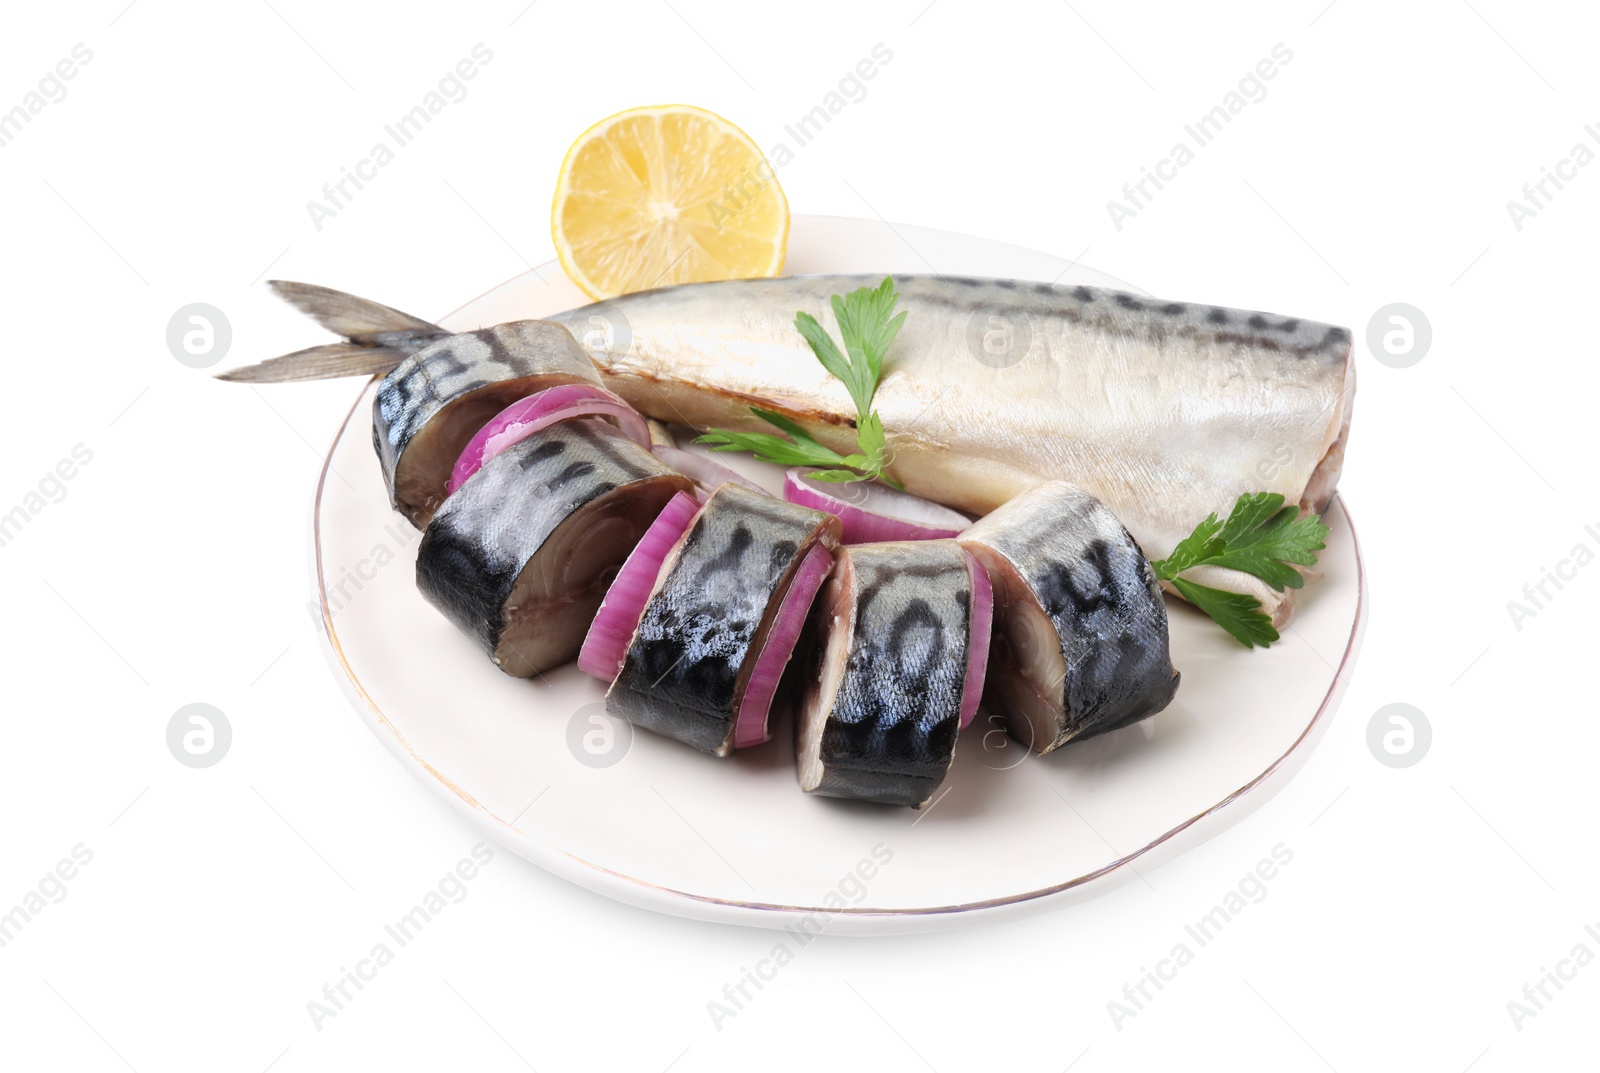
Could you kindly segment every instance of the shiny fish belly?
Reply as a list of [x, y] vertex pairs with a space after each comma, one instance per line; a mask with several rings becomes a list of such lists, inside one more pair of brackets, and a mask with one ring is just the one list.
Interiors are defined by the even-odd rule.
[[797, 728], [797, 767], [802, 789], [825, 796], [916, 806], [928, 801], [944, 778], [954, 755], [967, 672], [972, 588], [966, 557], [954, 540], [854, 545], [843, 550], [814, 612], [817, 630]]
[[1166, 607], [1147, 559], [1114, 515], [1087, 493], [1063, 482], [1051, 482], [1015, 498], [968, 529], [957, 539], [985, 566], [994, 587], [996, 629], [985, 693], [985, 705], [1000, 714], [1012, 736], [1043, 754], [1071, 741], [1115, 730], [1162, 710], [1171, 701], [1180, 680], [1170, 661]]
[[393, 506], [421, 528], [447, 496], [446, 481], [459, 455], [473, 435], [503, 408], [542, 389], [564, 383], [599, 382], [593, 365], [568, 333], [542, 321], [520, 321], [444, 337], [406, 358], [380, 382], [373, 401], [373, 438]]
[[[1354, 385], [1349, 330], [1300, 318], [1146, 298], [1109, 290], [994, 279], [895, 276], [907, 320], [885, 363], [874, 404], [887, 429], [890, 472], [914, 493], [981, 515], [1045, 480], [1067, 479], [1099, 498], [1122, 520], [1149, 556], [1161, 559], [1209, 513], [1226, 514], [1242, 491], [1275, 491], [1314, 513], [1325, 508], [1338, 480]], [[754, 403], [783, 411], [837, 451], [853, 450], [853, 406], [845, 388], [818, 364], [793, 326], [795, 311], [808, 310], [836, 335], [829, 297], [880, 281], [878, 276], [818, 276], [686, 285], [622, 297], [550, 317], [571, 329], [598, 365], [605, 384], [652, 418], [691, 425], [766, 430], [747, 408]], [[1280, 594], [1239, 571], [1210, 570], [1203, 583], [1256, 596], [1281, 622], [1293, 590]]]
[[560, 424], [519, 442], [492, 459], [448, 499], [429, 524], [417, 549], [417, 584], [424, 596], [466, 633], [475, 638], [507, 674], [526, 677], [574, 659], [611, 576], [668, 500], [692, 484], [656, 461], [652, 455], [600, 420], [586, 419]]
[[752, 667], [781, 598], [803, 556], [819, 540], [831, 549], [837, 546], [840, 523], [832, 516], [725, 483], [706, 502], [663, 568], [664, 576], [650, 599], [625, 656], [623, 668], [607, 694], [607, 709], [635, 724], [719, 756], [732, 750], [738, 708]]

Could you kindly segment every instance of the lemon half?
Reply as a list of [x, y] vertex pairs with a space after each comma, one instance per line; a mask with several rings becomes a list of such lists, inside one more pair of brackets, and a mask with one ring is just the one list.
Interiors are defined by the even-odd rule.
[[769, 162], [745, 132], [712, 112], [685, 104], [634, 108], [606, 118], [585, 131], [568, 150], [560, 172], [552, 210], [552, 237], [561, 264], [573, 282], [593, 300], [686, 282], [775, 276], [783, 267], [789, 223], [788, 204]]

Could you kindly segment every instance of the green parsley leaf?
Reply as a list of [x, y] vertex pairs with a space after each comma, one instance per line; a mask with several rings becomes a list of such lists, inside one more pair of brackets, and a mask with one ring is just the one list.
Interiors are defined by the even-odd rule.
[[1211, 617], [1239, 642], [1250, 648], [1257, 646], [1267, 647], [1279, 639], [1279, 634], [1272, 625], [1270, 617], [1262, 610], [1259, 600], [1250, 595], [1225, 591], [1198, 584], [1181, 578], [1175, 578], [1172, 583], [1179, 593], [1201, 610]]
[[861, 288], [843, 296], [834, 295], [831, 302], [850, 361], [852, 375], [844, 379], [856, 405], [859, 420], [870, 414], [872, 399], [881, 375], [883, 361], [889, 347], [904, 322], [907, 313], [892, 315], [899, 296], [890, 277], [886, 277], [877, 289]]
[[749, 433], [726, 430], [718, 430], [697, 438], [693, 442], [711, 445], [711, 451], [745, 451], [754, 454], [759, 460], [782, 466], [806, 466], [836, 464], [835, 458], [816, 457], [808, 450], [781, 437], [763, 433]]
[[838, 348], [823, 326], [809, 313], [801, 312], [796, 314], [795, 325], [807, 342], [818, 360], [828, 372], [845, 384], [859, 411], [861, 407], [856, 379], [856, 371], [847, 357]]
[[1157, 577], [1162, 580], [1170, 581], [1183, 571], [1201, 563], [1222, 552], [1224, 544], [1216, 538], [1223, 524], [1213, 513], [1197, 526], [1192, 533], [1178, 544], [1168, 558], [1151, 564]]
[[694, 442], [711, 445], [711, 451], [747, 451], [753, 453], [759, 460], [783, 466], [819, 466], [828, 467], [846, 465], [846, 459], [810, 436], [798, 425], [783, 415], [751, 406], [753, 413], [790, 435], [792, 440], [769, 434], [716, 429], [697, 437]]
[[[857, 465], [891, 487], [903, 491], [904, 486], [884, 472], [888, 461], [886, 454], [886, 435], [880, 417], [874, 412], [859, 418], [857, 428], [857, 443], [861, 456], [852, 456], [851, 465]], [[863, 460], [859, 464], [853, 460], [858, 457]]]
[[1304, 586], [1303, 575], [1293, 567], [1316, 565], [1316, 552], [1324, 549], [1328, 529], [1317, 516], [1300, 517], [1298, 507], [1286, 506], [1283, 495], [1276, 493], [1241, 494], [1225, 523], [1212, 513], [1163, 560], [1150, 564], [1158, 578], [1169, 583], [1247, 646], [1266, 646], [1279, 638], [1256, 598], [1247, 595], [1228, 593], [1183, 579], [1178, 575], [1197, 566], [1212, 565], [1241, 571], [1261, 579], [1276, 591]]
[[1302, 574], [1288, 564], [1311, 566], [1317, 562], [1316, 552], [1324, 549], [1328, 528], [1314, 514], [1301, 517], [1297, 506], [1284, 506], [1281, 494], [1261, 494], [1242, 511], [1238, 505], [1218, 536], [1225, 548], [1210, 560], [1220, 566], [1241, 570], [1259, 577], [1280, 592], [1286, 587], [1299, 589], [1304, 583]]
[[857, 446], [862, 455], [875, 465], [881, 465], [886, 445], [886, 437], [881, 420], [876, 413], [870, 413], [858, 419], [857, 430]]
[[840, 458], [837, 454], [817, 441], [799, 425], [785, 415], [775, 411], [752, 406], [750, 410], [754, 414], [792, 437], [796, 442], [829, 454], [836, 460]]

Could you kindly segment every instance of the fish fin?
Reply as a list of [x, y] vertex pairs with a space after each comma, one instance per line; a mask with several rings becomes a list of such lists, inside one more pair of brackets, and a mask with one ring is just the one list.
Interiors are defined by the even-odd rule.
[[387, 373], [407, 357], [409, 352], [398, 349], [342, 342], [317, 346], [216, 374], [217, 379], [234, 382], [263, 383], [305, 381]]
[[354, 342], [383, 343], [383, 336], [401, 335], [415, 337], [430, 335], [442, 336], [449, 333], [436, 325], [379, 303], [326, 287], [292, 281], [272, 280], [267, 285], [281, 298], [331, 331]]

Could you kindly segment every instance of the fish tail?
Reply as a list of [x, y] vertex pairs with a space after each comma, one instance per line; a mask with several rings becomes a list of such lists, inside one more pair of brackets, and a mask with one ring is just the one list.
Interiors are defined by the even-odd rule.
[[293, 382], [387, 373], [407, 357], [407, 352], [389, 347], [366, 346], [345, 342], [312, 347], [250, 365], [215, 374], [217, 379], [234, 382], [259, 383]]
[[411, 354], [450, 334], [443, 328], [388, 306], [329, 288], [300, 282], [273, 280], [268, 283], [274, 293], [326, 328], [344, 338], [345, 342], [316, 346], [217, 374], [218, 380], [255, 383], [302, 381], [387, 373]]
[[326, 287], [292, 281], [272, 280], [267, 283], [275, 294], [332, 332], [356, 343], [367, 343], [383, 337], [407, 333], [437, 335], [449, 334], [436, 325], [379, 303]]

